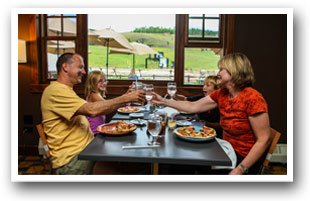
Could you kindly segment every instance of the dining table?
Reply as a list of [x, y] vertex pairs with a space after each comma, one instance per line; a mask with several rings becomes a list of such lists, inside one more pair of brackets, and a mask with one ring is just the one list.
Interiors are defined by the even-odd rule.
[[[182, 139], [174, 133], [174, 129], [170, 129], [167, 125], [165, 128], [165, 134], [158, 139], [160, 145], [156, 147], [148, 147], [148, 142], [152, 141], [152, 136], [147, 131], [147, 124], [139, 125], [134, 131], [123, 135], [109, 135], [102, 133], [98, 134], [91, 143], [89, 143], [83, 151], [78, 154], [78, 158], [81, 160], [106, 161], [128, 162], [139, 163], [151, 163], [152, 167], [151, 174], [158, 174], [159, 164], [196, 165], [201, 166], [231, 166], [232, 162], [220, 145], [217, 140], [213, 139], [206, 141], [190, 141]], [[180, 119], [184, 119], [191, 120], [191, 124], [194, 126], [202, 127], [203, 123], [199, 121], [198, 116], [190, 114], [178, 114]], [[121, 120], [129, 123], [133, 118], [130, 117], [128, 113], [117, 112], [112, 118], [111, 123], [116, 122]], [[140, 113], [143, 113], [143, 120], [148, 120], [151, 112], [141, 109]], [[163, 107], [162, 111], [166, 111]]]

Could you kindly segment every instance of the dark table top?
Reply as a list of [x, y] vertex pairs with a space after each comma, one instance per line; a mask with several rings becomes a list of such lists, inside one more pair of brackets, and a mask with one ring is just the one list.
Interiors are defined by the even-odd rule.
[[[147, 126], [139, 126], [135, 131], [129, 134], [121, 136], [111, 136], [103, 134], [98, 134], [95, 138], [77, 157], [82, 160], [107, 161], [138, 162], [151, 163], [181, 164], [196, 165], [204, 165], [208, 166], [215, 165], [231, 166], [231, 162], [229, 158], [217, 142], [216, 140], [213, 140], [205, 142], [191, 142], [180, 139], [174, 134], [172, 130], [166, 127], [166, 133], [164, 137], [159, 139], [160, 147], [156, 148], [136, 149], [122, 149], [122, 146], [133, 145], [146, 145], [152, 138], [147, 132]], [[195, 122], [196, 126], [202, 122]], [[117, 121], [114, 120], [110, 122]]]

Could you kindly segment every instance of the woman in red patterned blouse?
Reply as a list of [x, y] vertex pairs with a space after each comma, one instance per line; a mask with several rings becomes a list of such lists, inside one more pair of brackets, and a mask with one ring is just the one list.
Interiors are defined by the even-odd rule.
[[210, 110], [218, 107], [221, 115], [220, 124], [223, 129], [223, 139], [229, 141], [235, 150], [237, 157], [237, 166], [228, 174], [245, 174], [249, 170], [248, 174], [257, 174], [261, 163], [261, 158], [271, 142], [271, 135], [267, 103], [263, 97], [259, 92], [252, 88], [254, 81], [254, 73], [250, 61], [244, 54], [238, 53], [234, 53], [224, 56], [218, 63], [219, 71], [217, 75], [220, 79], [219, 83], [222, 87], [214, 92], [210, 95], [195, 102], [167, 100], [155, 93], [152, 102], [159, 104], [163, 104], [186, 112], [197, 113]]

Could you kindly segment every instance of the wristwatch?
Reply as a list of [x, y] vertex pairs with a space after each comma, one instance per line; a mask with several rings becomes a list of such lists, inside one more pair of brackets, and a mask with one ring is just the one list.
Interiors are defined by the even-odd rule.
[[246, 168], [241, 162], [240, 164], [241, 169], [242, 168], [244, 173], [248, 173], [248, 168]]

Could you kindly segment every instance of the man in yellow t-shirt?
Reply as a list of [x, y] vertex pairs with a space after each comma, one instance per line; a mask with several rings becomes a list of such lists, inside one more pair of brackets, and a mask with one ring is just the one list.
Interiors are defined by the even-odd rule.
[[49, 86], [43, 92], [41, 100], [41, 107], [44, 131], [47, 136], [47, 141], [51, 152], [53, 167], [56, 170], [56, 174], [91, 174], [94, 163], [93, 161], [78, 160], [77, 156], [92, 140], [94, 138], [87, 119], [86, 116], [94, 117], [104, 115], [112, 112], [126, 103], [140, 101], [144, 101], [144, 92], [138, 91], [127, 93], [111, 100], [88, 103], [82, 99], [74, 92], [73, 87], [76, 84], [81, 83], [83, 75], [87, 74], [85, 73], [83, 58], [79, 55], [74, 53], [65, 53], [57, 60], [57, 69], [58, 77], [56, 81], [51, 82]]

